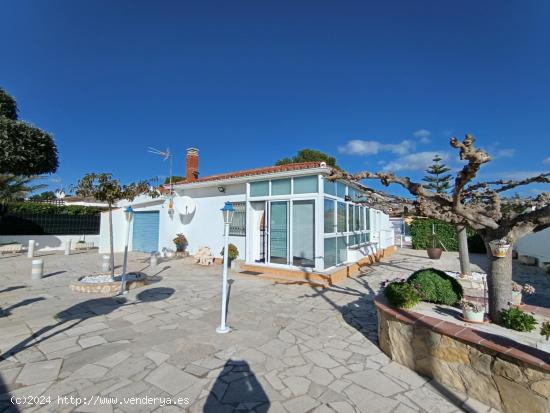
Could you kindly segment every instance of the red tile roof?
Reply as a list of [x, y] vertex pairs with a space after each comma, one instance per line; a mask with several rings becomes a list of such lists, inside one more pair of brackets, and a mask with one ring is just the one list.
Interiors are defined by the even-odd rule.
[[265, 167], [220, 174], [203, 177], [193, 181], [182, 181], [176, 182], [173, 184], [182, 184], [200, 182], [215, 181], [236, 178], [259, 175], [283, 172], [316, 168], [321, 167], [321, 162], [303, 162], [301, 163], [294, 163], [282, 165]]

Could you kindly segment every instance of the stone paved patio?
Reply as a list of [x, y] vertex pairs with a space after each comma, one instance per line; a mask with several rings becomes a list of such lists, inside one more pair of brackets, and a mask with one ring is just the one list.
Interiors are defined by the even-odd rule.
[[[239, 411], [274, 412], [419, 412], [490, 411], [485, 405], [442, 387], [391, 361], [376, 347], [377, 321], [372, 298], [382, 280], [404, 275], [431, 263], [421, 251], [401, 250], [386, 262], [366, 269], [364, 275], [327, 290], [295, 285], [283, 285], [236, 274], [230, 292], [228, 323], [234, 330], [228, 335], [214, 333], [219, 320], [221, 266], [199, 267], [185, 260], [172, 260], [150, 269], [143, 254], [131, 253], [129, 269], [145, 271], [155, 281], [144, 288], [133, 290], [123, 297], [108, 297], [70, 292], [68, 285], [71, 281], [99, 269], [100, 256], [92, 252], [66, 256], [58, 254], [44, 256], [46, 279], [30, 282], [30, 261], [25, 257], [0, 257], [0, 306], [3, 311], [0, 320], [0, 375], [0, 411], [16, 411], [8, 399], [12, 396], [51, 396], [51, 404], [35, 407], [34, 411], [116, 411], [162, 411], [221, 412]], [[159, 400], [147, 405], [129, 405], [122, 397], [188, 398], [177, 406], [161, 406]], [[459, 265], [455, 254], [445, 253], [437, 267], [453, 270]], [[95, 406], [62, 404], [58, 396], [87, 398], [87, 403], [96, 402]]]

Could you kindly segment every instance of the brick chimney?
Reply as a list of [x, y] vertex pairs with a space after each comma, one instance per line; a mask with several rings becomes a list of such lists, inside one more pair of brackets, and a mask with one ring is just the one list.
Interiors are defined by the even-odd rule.
[[198, 149], [194, 148], [188, 148], [186, 158], [186, 182], [192, 182], [198, 179], [199, 173], [198, 165], [199, 161]]

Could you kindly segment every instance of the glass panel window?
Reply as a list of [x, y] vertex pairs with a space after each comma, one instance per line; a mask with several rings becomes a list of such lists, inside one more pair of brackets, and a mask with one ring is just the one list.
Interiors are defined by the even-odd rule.
[[315, 255], [315, 201], [311, 200], [305, 201], [294, 201], [292, 205], [292, 224], [293, 222], [292, 237], [293, 250], [292, 261], [293, 265], [303, 267], [314, 267], [315, 263], [314, 259]]
[[260, 181], [258, 182], [251, 182], [250, 185], [250, 196], [268, 196], [269, 194], [269, 181]]
[[270, 217], [270, 263], [288, 264], [288, 202], [271, 202]]
[[364, 221], [365, 209], [364, 207], [360, 207], [359, 209], [360, 219], [360, 230], [364, 230]]
[[318, 176], [306, 176], [304, 177], [300, 177], [294, 178], [294, 194], [311, 193], [318, 193]]
[[324, 198], [324, 233], [332, 233], [336, 232], [335, 217], [335, 201], [330, 199]]
[[283, 179], [279, 180], [272, 180], [271, 183], [271, 195], [287, 195], [291, 193], [291, 180], [289, 179]]
[[370, 230], [370, 209], [368, 208], [366, 208], [366, 230]]
[[324, 267], [325, 269], [333, 266], [336, 265], [336, 238], [325, 238], [324, 241]]
[[323, 181], [324, 193], [327, 194], [336, 196], [336, 182], [327, 180], [328, 179], [324, 179]]
[[351, 232], [352, 230], [353, 232], [353, 208], [354, 210], [353, 205], [348, 204], [348, 228], [347, 230]]
[[337, 238], [337, 263], [339, 264], [343, 263], [347, 261], [347, 237], [343, 236]]
[[337, 182], [336, 188], [337, 194], [338, 197], [343, 198], [345, 197], [346, 193], [346, 185], [340, 182]]
[[360, 226], [360, 212], [361, 210], [359, 206], [355, 206], [354, 209], [354, 229], [355, 231], [359, 231], [361, 229]]
[[338, 202], [337, 209], [337, 231], [340, 232], [346, 232], [346, 204], [342, 202]]

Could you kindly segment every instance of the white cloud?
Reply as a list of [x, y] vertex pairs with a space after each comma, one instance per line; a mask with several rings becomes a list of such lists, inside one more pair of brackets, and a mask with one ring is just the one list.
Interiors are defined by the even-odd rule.
[[401, 157], [385, 165], [383, 169], [386, 171], [393, 171], [395, 172], [405, 170], [409, 170], [413, 171], [418, 170], [424, 170], [433, 163], [433, 158], [438, 154], [445, 162], [449, 157], [448, 153], [442, 152], [424, 151], [426, 152], [421, 152], [409, 154]]
[[414, 148], [414, 143], [409, 140], [404, 140], [397, 144], [388, 144], [372, 140], [362, 140], [356, 139], [349, 141], [344, 145], [338, 147], [339, 153], [354, 155], [374, 155], [384, 151], [393, 153], [399, 155], [404, 155], [409, 152]]
[[416, 131], [413, 134], [414, 137], [419, 139], [419, 142], [425, 144], [430, 142], [431, 133], [429, 130], [425, 129], [420, 129]]
[[550, 164], [550, 157], [549, 157], [545, 159], [543, 161], [544, 164]]
[[504, 149], [499, 149], [495, 151], [492, 155], [493, 160], [494, 159], [507, 158], [513, 157], [515, 154], [516, 150], [511, 148], [502, 148]]

